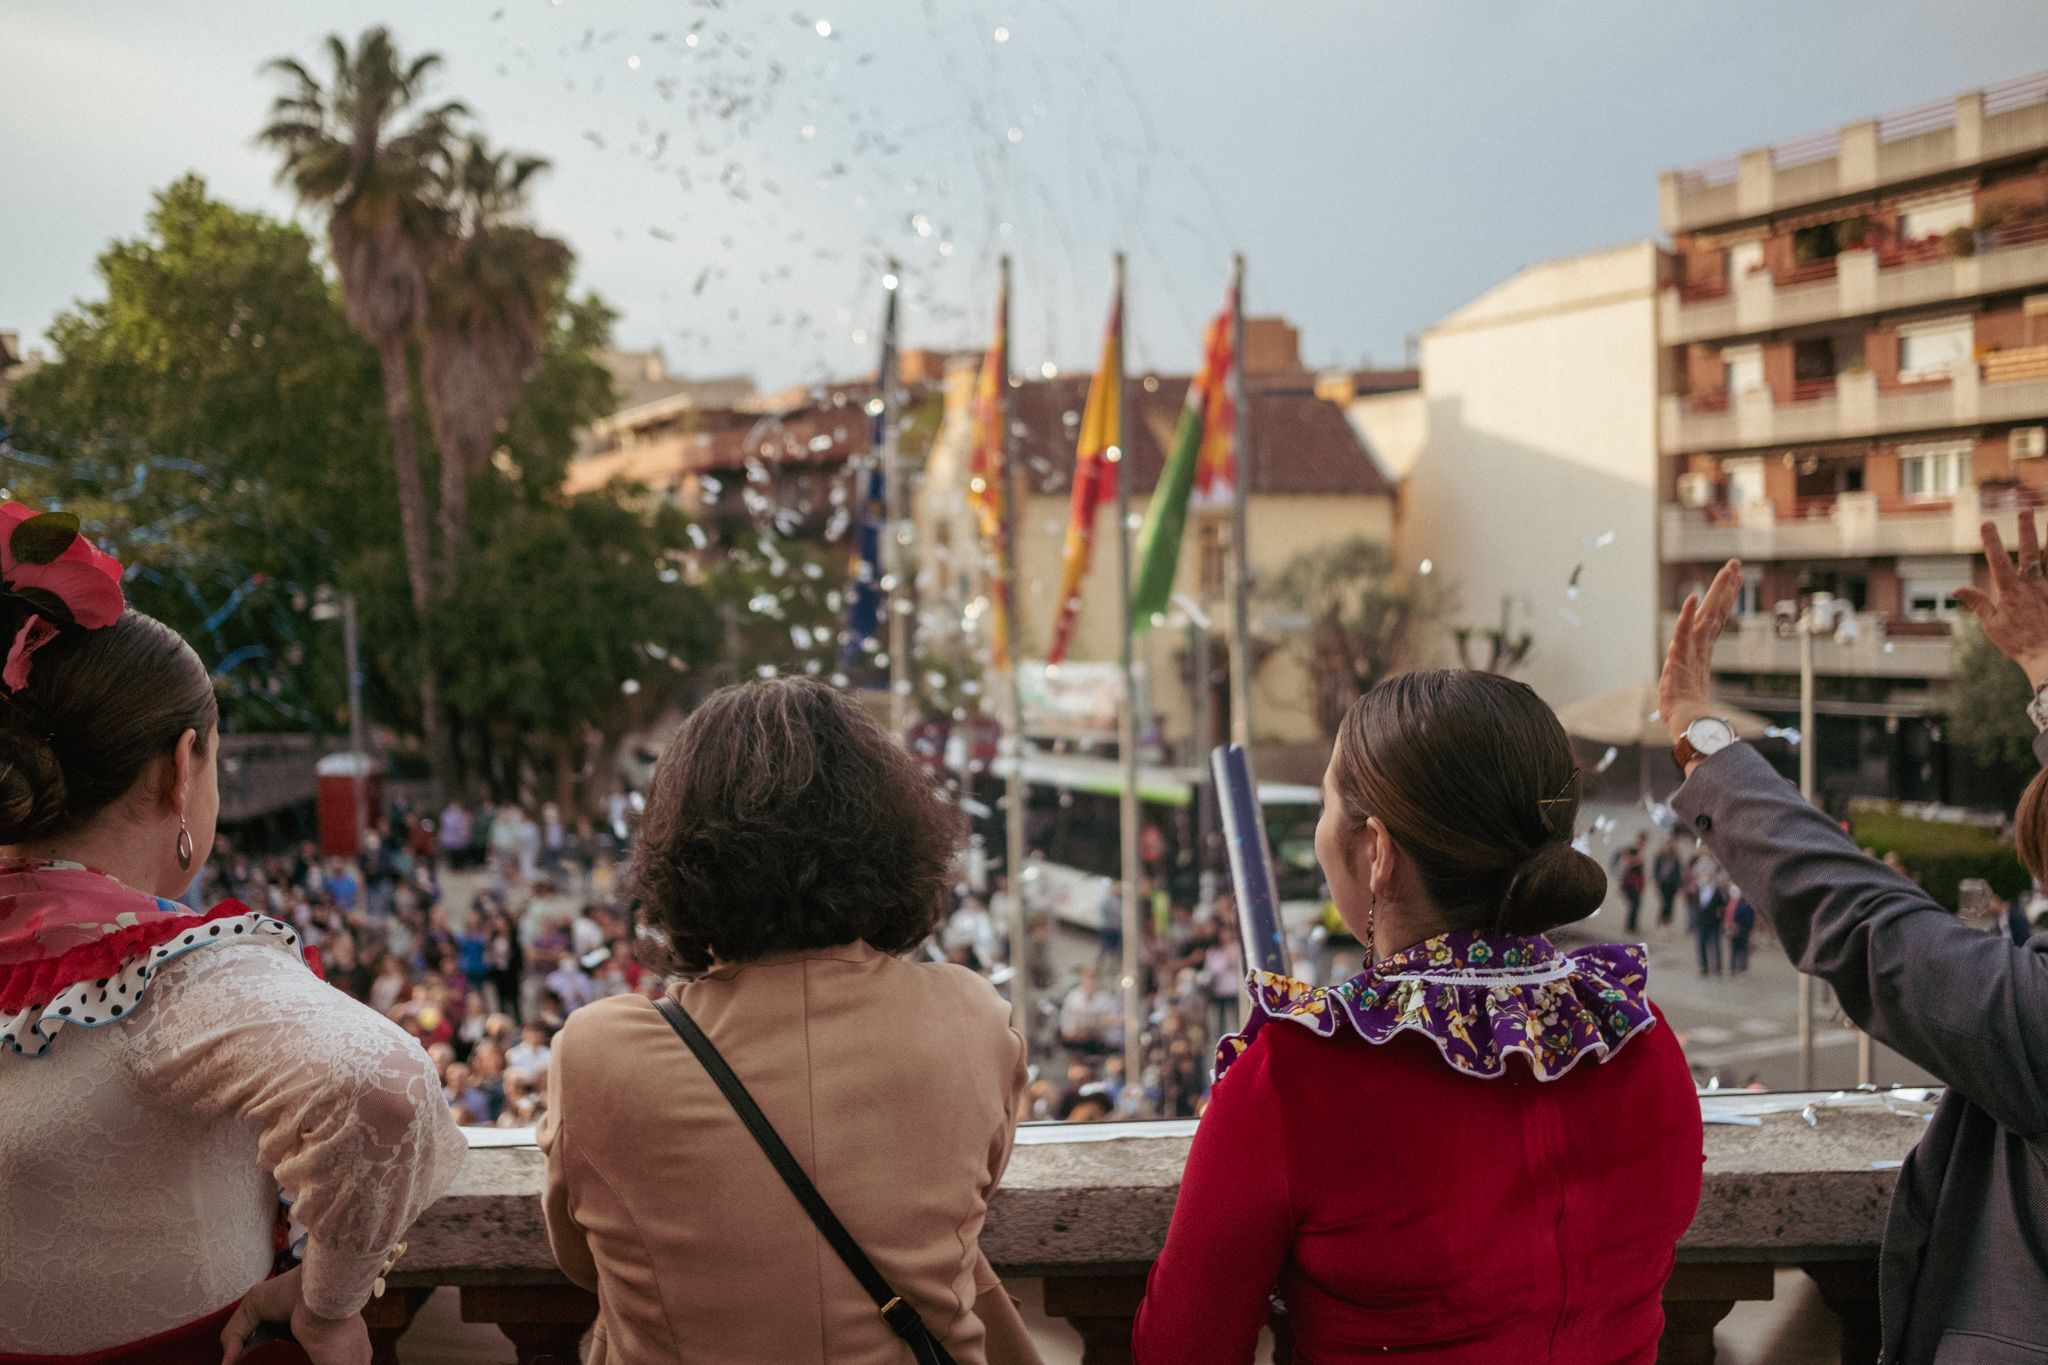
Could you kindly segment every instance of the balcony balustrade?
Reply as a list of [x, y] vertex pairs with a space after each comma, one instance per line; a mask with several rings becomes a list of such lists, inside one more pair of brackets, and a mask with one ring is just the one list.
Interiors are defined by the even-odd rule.
[[[1658, 1360], [1673, 1365], [1714, 1360], [1713, 1329], [1738, 1301], [1771, 1298], [1776, 1266], [1805, 1267], [1843, 1323], [1843, 1362], [1876, 1360], [1876, 1260], [1897, 1163], [1921, 1134], [1929, 1104], [1907, 1091], [1905, 1097], [1860, 1097], [1839, 1108], [1823, 1103], [1809, 1124], [1797, 1099], [1738, 1123], [1708, 1123], [1703, 1198], [1665, 1291], [1666, 1328]], [[1194, 1125], [1179, 1123], [1087, 1127], [1027, 1126], [991, 1208], [981, 1246], [1008, 1280], [1043, 1278], [1047, 1311], [1070, 1322], [1085, 1341], [1085, 1365], [1128, 1363], [1131, 1326], [1148, 1268], [1162, 1247]], [[550, 1256], [540, 1204], [544, 1165], [537, 1149], [475, 1149], [455, 1187], [408, 1233], [409, 1251], [389, 1278], [391, 1291], [368, 1309], [379, 1365], [401, 1359], [404, 1328], [436, 1287], [456, 1287], [464, 1321], [497, 1323], [524, 1365], [574, 1361], [597, 1302], [563, 1278]], [[1752, 1103], [1752, 1096], [1702, 1097], [1708, 1113]]]
[[1881, 252], [1870, 248], [1845, 251], [1831, 261], [1804, 268], [1817, 273], [1773, 277], [1767, 270], [1746, 274], [1716, 292], [1704, 286], [1665, 289], [1660, 299], [1660, 338], [1667, 344], [1712, 341], [2048, 285], [2048, 220], [1985, 233], [1983, 248], [1972, 256], [1951, 256], [1942, 244]]
[[[1827, 637], [1815, 642], [1814, 665], [1817, 676], [1904, 679], [1947, 678], [1951, 672], [1954, 646], [1946, 622], [1897, 619], [1876, 613], [1858, 613], [1852, 635]], [[1718, 672], [1792, 675], [1800, 670], [1800, 643], [1796, 637], [1781, 637], [1771, 616], [1754, 615], [1733, 620], [1717, 644], [1713, 666]], [[1661, 621], [1662, 638], [1669, 638], [1678, 618], [1676, 612], [1665, 612]]]
[[1663, 397], [1659, 441], [1663, 454], [1739, 450], [1941, 430], [2000, 422], [2048, 419], [2048, 375], [2015, 363], [2006, 352], [1993, 352], [1983, 366], [1985, 373], [2009, 378], [1985, 379], [1976, 363], [1959, 364], [1951, 378], [1880, 391], [1873, 373], [1858, 370], [1837, 375], [1832, 391], [1803, 401], [1779, 403], [1768, 389], [1756, 389], [1726, 397], [1716, 394], [1687, 401], [1674, 394]]
[[2037, 152], [2048, 145], [2048, 73], [2040, 73], [1942, 101], [1660, 176], [1660, 223], [1667, 235], [1754, 219], [1872, 191], [1878, 187], [1945, 174]]

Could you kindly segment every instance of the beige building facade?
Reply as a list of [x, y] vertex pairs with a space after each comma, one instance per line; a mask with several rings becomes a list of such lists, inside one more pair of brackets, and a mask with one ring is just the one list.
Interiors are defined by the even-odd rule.
[[1448, 604], [1440, 628], [1420, 634], [1412, 664], [1425, 666], [1487, 663], [1488, 646], [1474, 637], [1462, 659], [1452, 631], [1461, 626], [1528, 634], [1532, 646], [1513, 672], [1558, 707], [1654, 678], [1658, 657], [1656, 245], [1643, 242], [1529, 266], [1424, 332], [1419, 394], [1360, 396], [1347, 406], [1353, 421], [1402, 482], [1398, 545], [1404, 569], [1432, 583]]

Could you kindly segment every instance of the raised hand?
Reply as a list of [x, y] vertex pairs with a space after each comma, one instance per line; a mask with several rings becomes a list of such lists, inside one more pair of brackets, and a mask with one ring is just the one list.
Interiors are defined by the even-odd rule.
[[1955, 598], [1975, 615], [1987, 638], [2008, 657], [2023, 666], [2036, 689], [2048, 682], [2048, 566], [2044, 566], [2042, 545], [2033, 514], [2023, 511], [2018, 518], [2018, 565], [2013, 563], [1993, 522], [1984, 522], [1981, 531], [1990, 577], [1990, 592], [1967, 586], [1956, 591]]
[[1698, 594], [1690, 595], [1681, 608], [1659, 684], [1659, 712], [1675, 745], [1694, 720], [1715, 713], [1711, 699], [1712, 656], [1715, 646], [1737, 602], [1743, 584], [1739, 561], [1730, 560], [1719, 570], [1703, 598]]

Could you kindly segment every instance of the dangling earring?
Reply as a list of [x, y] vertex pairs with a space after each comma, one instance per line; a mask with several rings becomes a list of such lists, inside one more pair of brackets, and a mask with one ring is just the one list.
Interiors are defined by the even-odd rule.
[[1377, 898], [1376, 896], [1367, 904], [1366, 965], [1368, 969], [1376, 965], [1379, 960], [1376, 939], [1376, 908]]
[[181, 817], [180, 828], [175, 847], [177, 861], [181, 870], [189, 871], [193, 864], [195, 852], [193, 840], [185, 820]]

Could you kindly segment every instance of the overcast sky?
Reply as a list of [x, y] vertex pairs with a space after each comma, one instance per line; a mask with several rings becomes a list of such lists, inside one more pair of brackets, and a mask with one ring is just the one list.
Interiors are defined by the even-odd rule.
[[346, 0], [0, 0], [0, 326], [36, 335], [72, 300], [99, 292], [92, 261], [110, 238], [139, 230], [151, 190], [192, 169], [229, 201], [289, 214], [270, 156], [251, 143], [275, 88], [258, 67], [282, 53], [314, 58], [320, 36], [389, 21], [404, 49], [446, 56], [436, 94], [465, 100], [494, 140], [553, 161], [536, 197], [539, 220], [577, 249], [579, 280], [619, 308], [622, 344], [660, 344], [684, 373], [752, 372], [766, 385], [872, 368], [882, 260], [902, 259], [909, 344], [979, 345], [989, 322], [996, 254], [1014, 254], [1019, 366], [1092, 367], [1114, 249], [1130, 252], [1131, 365], [1183, 370], [1193, 365], [1201, 321], [1221, 300], [1231, 250], [1249, 255], [1251, 310], [1294, 320], [1310, 363], [1399, 363], [1405, 338], [1528, 263], [1654, 235], [1656, 172], [2026, 74], [2048, 55], [2048, 5], [2035, 0], [1863, 0], [1847, 3], [1465, 0], [420, 0], [406, 6]]

